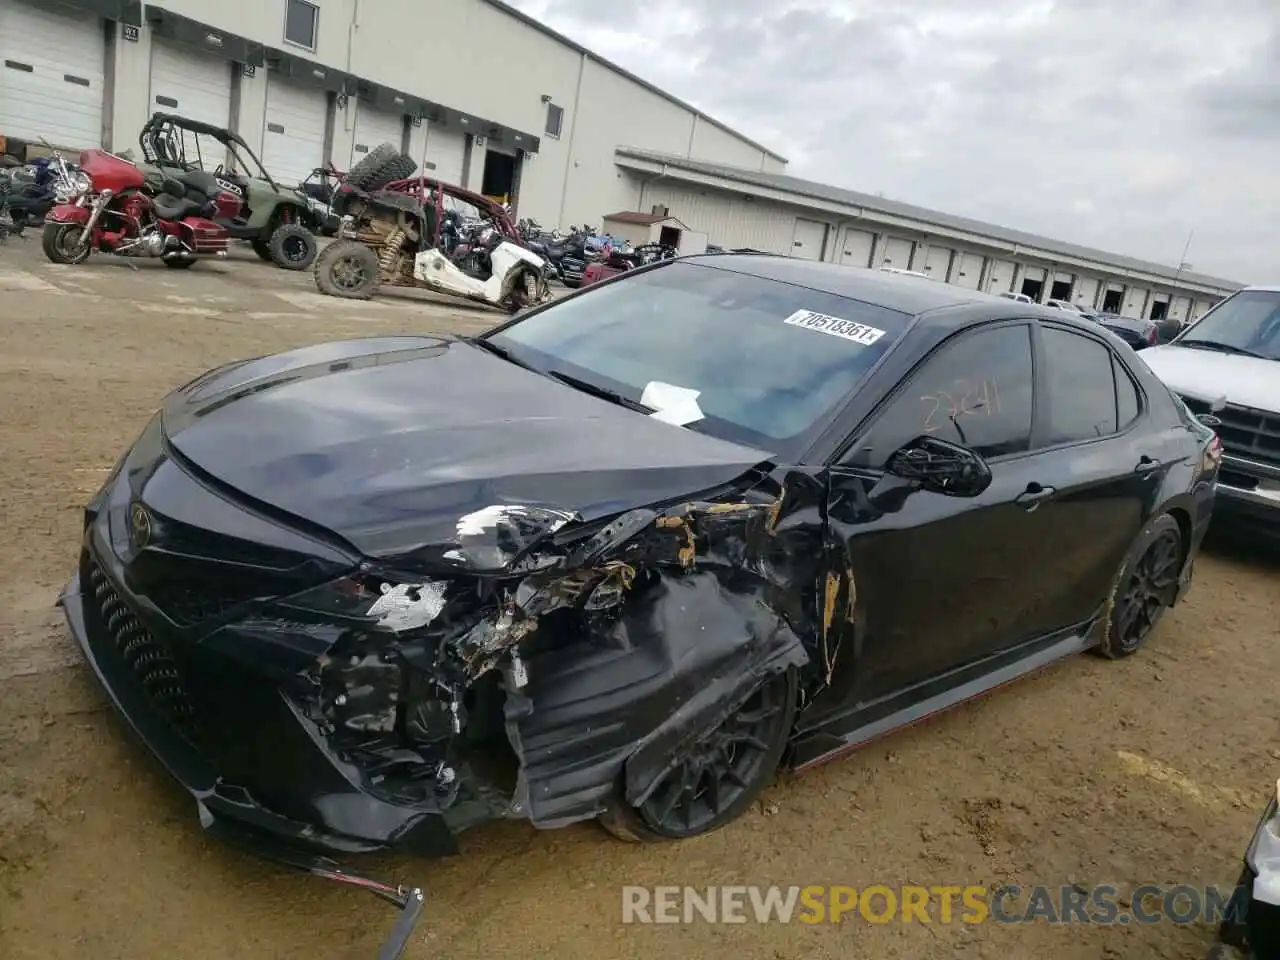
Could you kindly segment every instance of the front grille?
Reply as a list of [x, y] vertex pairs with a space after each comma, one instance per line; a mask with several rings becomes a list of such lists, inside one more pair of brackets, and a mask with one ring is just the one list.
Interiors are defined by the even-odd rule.
[[1196, 399], [1183, 396], [1183, 401], [1193, 413], [1198, 415], [1207, 414], [1215, 417], [1222, 422], [1214, 428], [1222, 443], [1226, 453], [1272, 465], [1280, 466], [1280, 413], [1271, 413], [1235, 404], [1228, 404], [1223, 410], [1211, 411], [1209, 403]]
[[183, 681], [179, 665], [167, 644], [145, 627], [121, 597], [111, 582], [96, 563], [89, 560], [89, 586], [108, 648], [105, 652], [113, 656], [131, 672], [150, 704], [189, 745], [196, 746], [200, 738], [195, 712]]

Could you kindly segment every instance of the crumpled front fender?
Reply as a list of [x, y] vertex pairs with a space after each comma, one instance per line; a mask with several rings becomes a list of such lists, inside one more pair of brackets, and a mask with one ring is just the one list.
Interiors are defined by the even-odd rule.
[[507, 693], [506, 732], [522, 764], [512, 812], [549, 829], [600, 815], [605, 810], [620, 782], [628, 802], [640, 803], [681, 755], [681, 750], [742, 703], [768, 674], [806, 664], [809, 658], [799, 638], [779, 616], [761, 602], [756, 583], [708, 571], [659, 578], [631, 606], [607, 638], [563, 646], [526, 658], [530, 680], [525, 688]]

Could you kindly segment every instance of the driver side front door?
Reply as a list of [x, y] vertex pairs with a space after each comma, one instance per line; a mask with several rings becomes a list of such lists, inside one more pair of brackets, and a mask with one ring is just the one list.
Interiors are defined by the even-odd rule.
[[[827, 546], [855, 587], [831, 625], [840, 635], [830, 691], [835, 711], [870, 704], [1022, 641], [1036, 629], [1021, 587], [1027, 567], [1039, 558], [1041, 528], [1031, 523], [1024, 494], [1042, 480], [1030, 455], [1034, 385], [1030, 324], [1021, 321], [985, 326], [945, 342], [889, 401], [829, 476]], [[884, 473], [885, 463], [894, 451], [920, 435], [936, 436], [971, 448], [988, 460], [993, 475], [991, 485], [977, 497], [961, 498], [926, 491]]]

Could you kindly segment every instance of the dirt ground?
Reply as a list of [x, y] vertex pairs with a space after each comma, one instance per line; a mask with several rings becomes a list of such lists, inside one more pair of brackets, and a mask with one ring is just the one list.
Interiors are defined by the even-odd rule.
[[[510, 822], [464, 836], [462, 856], [437, 863], [390, 857], [360, 864], [367, 872], [424, 887], [427, 909], [408, 957], [647, 957], [669, 955], [775, 960], [804, 957], [1201, 958], [1212, 936], [1208, 925], [1090, 926], [865, 923], [630, 926], [621, 923], [622, 885], [999, 884], [1232, 884], [1251, 830], [1279, 771], [1280, 560], [1219, 543], [1198, 564], [1196, 587], [1140, 655], [1115, 664], [1084, 656], [882, 741], [801, 778], [779, 780], [751, 814], [718, 834], [677, 845], [631, 847], [588, 825], [547, 833]], [[414, 298], [355, 304], [320, 297], [309, 280], [239, 256], [182, 273], [102, 258], [72, 269], [48, 265], [33, 240], [0, 246], [0, 703], [0, 956], [9, 960], [76, 958], [372, 958], [394, 916], [364, 894], [269, 865], [202, 837], [191, 802], [128, 735], [80, 665], [53, 601], [74, 566], [81, 506], [167, 390], [219, 362], [317, 341], [377, 333], [483, 329], [493, 316]]]

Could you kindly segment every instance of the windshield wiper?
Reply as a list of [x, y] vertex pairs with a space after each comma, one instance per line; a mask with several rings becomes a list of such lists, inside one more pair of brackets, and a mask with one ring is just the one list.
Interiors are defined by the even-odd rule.
[[613, 390], [559, 371], [545, 371], [547, 376], [562, 383], [629, 409], [646, 414], [653, 414], [654, 410]]
[[1234, 355], [1246, 356], [1259, 359], [1272, 359], [1260, 353], [1248, 349], [1217, 341], [1204, 339], [1185, 339], [1177, 341], [1179, 346], [1196, 347], [1217, 352]]
[[509, 349], [494, 343], [486, 338], [469, 336], [460, 336], [460, 340], [526, 369], [541, 373], [543, 372], [529, 362], [515, 356]]

